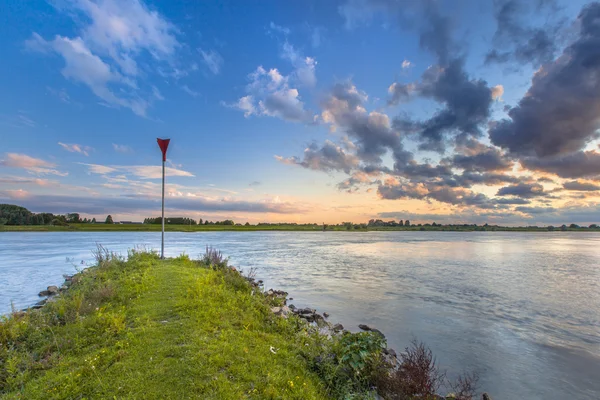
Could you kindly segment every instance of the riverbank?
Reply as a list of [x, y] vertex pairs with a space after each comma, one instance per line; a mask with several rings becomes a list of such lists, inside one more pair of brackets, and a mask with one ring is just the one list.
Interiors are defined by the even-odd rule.
[[[481, 231], [496, 232], [559, 232], [563, 231], [576, 232], [600, 232], [600, 228], [593, 228], [581, 227], [577, 228], [565, 227], [555, 227], [551, 230], [547, 227], [505, 227], [495, 226], [491, 227], [469, 225], [465, 226], [460, 225], [452, 226], [418, 226], [400, 227], [370, 226], [366, 228], [349, 229], [344, 226], [327, 226], [326, 231], [354, 232], [379, 231], [410, 231], [419, 232], [424, 231], [447, 232], [477, 232]], [[74, 223], [63, 226], [57, 225], [0, 225], [0, 232], [96, 232], [161, 232], [161, 224], [93, 224], [89, 223], [85, 224]], [[175, 225], [169, 224], [164, 227], [166, 232], [208, 232], [231, 231], [247, 232], [258, 231], [293, 231], [316, 232], [323, 231], [323, 226], [317, 225], [295, 225], [291, 224], [273, 225]]]
[[353, 394], [363, 398], [373, 395], [373, 386], [390, 393], [398, 390], [398, 359], [385, 346], [385, 339], [376, 331], [353, 334], [344, 333], [311, 310], [296, 310], [285, 305], [285, 294], [271, 291], [263, 292], [259, 284], [230, 266], [214, 251], [200, 261], [191, 260], [186, 256], [164, 260], [149, 252], [130, 252], [128, 261], [101, 250], [98, 254], [98, 265], [70, 277], [62, 291], [39, 309], [14, 313], [0, 322], [0, 393], [6, 398], [185, 398], [189, 397], [223, 399], [254, 398], [317, 399], [346, 397]]

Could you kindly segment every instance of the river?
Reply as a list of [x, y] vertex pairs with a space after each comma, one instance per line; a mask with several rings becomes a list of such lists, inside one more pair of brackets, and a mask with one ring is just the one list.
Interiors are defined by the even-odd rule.
[[[480, 387], [497, 400], [535, 399], [554, 400], [600, 400], [600, 235], [592, 233], [438, 232], [166, 232], [166, 256], [176, 256], [183, 252], [197, 258], [208, 244], [214, 246], [230, 257], [230, 263], [243, 269], [257, 268], [257, 278], [264, 280], [266, 289], [271, 287], [288, 291], [296, 306], [310, 306], [329, 313], [331, 322], [339, 322], [355, 332], [359, 323], [372, 325], [384, 332], [390, 346], [400, 350], [415, 338], [426, 343], [433, 351], [440, 365], [452, 375], [465, 370], [476, 370], [480, 376]], [[38, 301], [37, 292], [49, 285], [61, 285], [63, 274], [70, 274], [92, 262], [91, 251], [98, 242], [113, 251], [124, 253], [136, 245], [160, 248], [160, 232], [6, 232], [0, 234], [0, 313], [8, 313], [12, 307], [23, 308]]]

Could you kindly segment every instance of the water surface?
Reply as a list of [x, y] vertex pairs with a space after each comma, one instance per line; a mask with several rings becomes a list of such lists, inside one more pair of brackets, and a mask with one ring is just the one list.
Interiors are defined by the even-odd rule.
[[[255, 267], [266, 286], [288, 291], [296, 306], [311, 306], [331, 314], [330, 319], [352, 330], [360, 323], [372, 324], [385, 333], [391, 346], [401, 350], [415, 337], [432, 347], [440, 364], [452, 374], [466, 370], [477, 370], [480, 375], [480, 386], [491, 394], [494, 399], [600, 400], [600, 235], [591, 233], [431, 232], [224, 232], [171, 233], [167, 232], [166, 256], [175, 256], [185, 252], [194, 258], [202, 253], [205, 245], [216, 246], [231, 258], [231, 263], [244, 269]], [[10, 311], [12, 302], [17, 309], [38, 301], [37, 292], [49, 285], [62, 283], [61, 277], [92, 261], [91, 251], [98, 242], [115, 251], [123, 252], [136, 245], [160, 248], [160, 232], [0, 232], [0, 314]]]

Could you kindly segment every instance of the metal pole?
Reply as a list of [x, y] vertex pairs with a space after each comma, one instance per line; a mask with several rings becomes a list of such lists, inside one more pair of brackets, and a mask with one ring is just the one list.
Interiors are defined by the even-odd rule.
[[162, 168], [162, 216], [161, 221], [162, 219], [162, 227], [161, 248], [161, 259], [164, 259], [164, 233], [165, 229], [164, 210], [164, 205], [165, 183], [165, 162], [163, 159]]

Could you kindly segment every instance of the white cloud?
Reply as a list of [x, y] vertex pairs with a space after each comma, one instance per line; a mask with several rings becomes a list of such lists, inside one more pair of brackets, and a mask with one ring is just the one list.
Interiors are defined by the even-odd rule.
[[286, 41], [283, 46], [282, 51], [282, 58], [289, 60], [295, 69], [294, 76], [298, 81], [301, 84], [305, 86], [314, 87], [317, 81], [315, 73], [317, 61], [311, 57], [305, 57], [296, 49], [292, 45]]
[[289, 28], [278, 25], [271, 21], [270, 24], [270, 29], [273, 31], [284, 34], [285, 35], [289, 35], [291, 31], [290, 30]]
[[411, 67], [413, 65], [409, 60], [405, 59], [402, 63], [401, 65], [402, 69], [406, 69]]
[[[180, 46], [176, 38], [177, 28], [161, 16], [158, 12], [151, 10], [140, 0], [69, 0], [61, 3], [61, 9], [70, 15], [76, 23], [83, 25], [78, 35], [71, 37], [56, 35], [52, 40], [46, 40], [35, 32], [25, 46], [31, 50], [46, 53], [55, 52], [63, 57], [65, 65], [61, 72], [65, 78], [87, 85], [104, 104], [113, 107], [123, 107], [131, 109], [137, 115], [144, 116], [153, 100], [162, 100], [162, 96], [158, 90], [152, 87], [141, 89], [135, 78], [147, 76], [153, 66], [144, 55], [149, 54], [152, 60], [174, 69], [174, 55]], [[145, 65], [143, 74], [139, 73], [138, 59], [144, 58]], [[68, 101], [68, 97], [61, 96], [62, 101]]]
[[129, 153], [133, 152], [133, 150], [130, 146], [124, 145], [114, 144], [113, 142], [113, 148], [116, 152], [123, 153]]
[[66, 176], [68, 173], [61, 172], [55, 169], [56, 165], [52, 163], [23, 154], [15, 153], [6, 153], [4, 159], [0, 160], [0, 166], [15, 168], [20, 168], [24, 169], [30, 173], [41, 175], [51, 174], [59, 176]]
[[[114, 173], [127, 173], [145, 179], [158, 179], [162, 178], [162, 166], [122, 166], [114, 165], [108, 166], [96, 164], [78, 163], [87, 166], [90, 173], [102, 175], [106, 175]], [[194, 177], [193, 173], [175, 168], [167, 167], [165, 169], [165, 176]]]
[[89, 152], [93, 150], [93, 148], [89, 146], [86, 146], [78, 144], [67, 144], [60, 142], [58, 142], [58, 146], [59, 145], [64, 149], [70, 152], [74, 152], [82, 154], [86, 156], [89, 156]]
[[203, 62], [212, 73], [216, 75], [219, 74], [223, 63], [223, 59], [219, 53], [214, 50], [211, 50], [207, 52], [201, 49], [198, 49], [202, 56]]
[[240, 110], [244, 112], [244, 116], [247, 118], [249, 116], [257, 113], [257, 111], [254, 105], [254, 97], [250, 95], [240, 98], [237, 102], [232, 105], [231, 106]]
[[65, 65], [61, 72], [65, 78], [83, 83], [89, 87], [95, 95], [110, 105], [129, 108], [138, 115], [145, 116], [148, 102], [140, 98], [134, 93], [129, 96], [119, 96], [109, 89], [109, 84], [119, 84], [127, 87], [131, 90], [135, 90], [135, 85], [131, 80], [112, 70], [110, 66], [99, 57], [91, 52], [83, 40], [79, 37], [71, 39], [57, 35], [52, 41], [47, 41], [35, 33], [27, 43], [28, 48], [35, 49], [45, 48], [47, 50], [52, 50], [61, 55], [65, 61]]
[[251, 94], [241, 97], [236, 103], [224, 105], [238, 109], [244, 112], [245, 117], [252, 115], [262, 115], [282, 118], [287, 121], [312, 123], [315, 117], [304, 108], [304, 103], [300, 100], [299, 91], [295, 88], [291, 88], [288, 83], [288, 77], [281, 75], [277, 69], [272, 69], [267, 72], [261, 65], [256, 70], [249, 75], [250, 82], [245, 89]]
[[164, 96], [161, 93], [157, 87], [153, 86], [152, 87], [152, 92], [155, 99], [160, 100], [164, 100]]
[[193, 90], [186, 85], [182, 85], [184, 86], [181, 86], [182, 90], [183, 90], [187, 93], [193, 97], [197, 97], [201, 94], [200, 93]]
[[144, 51], [148, 52], [155, 60], [168, 60], [180, 45], [175, 36], [177, 29], [157, 12], [147, 8], [141, 0], [76, 0], [69, 3], [75, 11], [83, 13], [92, 22], [83, 29], [83, 38], [94, 50], [113, 59], [123, 74], [135, 76], [139, 71], [135, 59]]

